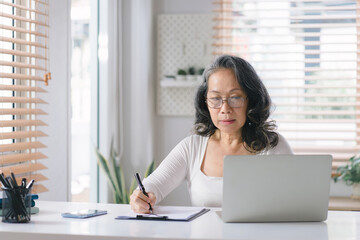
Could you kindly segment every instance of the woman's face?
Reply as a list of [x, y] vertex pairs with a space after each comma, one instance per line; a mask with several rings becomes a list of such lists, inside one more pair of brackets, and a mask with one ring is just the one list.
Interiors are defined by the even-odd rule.
[[213, 124], [223, 133], [230, 134], [239, 134], [246, 121], [246, 114], [248, 103], [247, 96], [237, 81], [234, 72], [230, 69], [220, 69], [210, 75], [208, 82], [208, 91], [206, 96], [206, 100]]

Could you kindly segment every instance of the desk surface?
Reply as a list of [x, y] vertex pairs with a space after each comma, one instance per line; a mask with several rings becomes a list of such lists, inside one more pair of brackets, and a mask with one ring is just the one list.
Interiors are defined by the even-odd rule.
[[[85, 203], [55, 202], [38, 201], [37, 205], [40, 209], [40, 213], [32, 216], [31, 222], [26, 224], [12, 224], [0, 222], [0, 239], [33, 240], [64, 240], [85, 240], [99, 239], [103, 240], [118, 239], [255, 239], [274, 239], [278, 240], [285, 239], [308, 239], [325, 240], [329, 239], [334, 240], [360, 239], [360, 212], [329, 211], [327, 222], [315, 223], [308, 222], [299, 223], [223, 223], [215, 209], [196, 219], [190, 222], [172, 222], [150, 221], [128, 220], [115, 220], [114, 218], [129, 210], [129, 205]], [[60, 214], [62, 212], [84, 209], [85, 208], [95, 208], [108, 210], [108, 214], [106, 215], [85, 219], [74, 219], [62, 218]]]

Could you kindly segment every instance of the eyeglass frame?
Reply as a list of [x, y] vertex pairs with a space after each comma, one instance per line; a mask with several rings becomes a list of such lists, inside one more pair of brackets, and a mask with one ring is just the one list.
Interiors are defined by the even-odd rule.
[[233, 97], [221, 98], [221, 105], [218, 107], [213, 107], [209, 106], [207, 98], [208, 99], [212, 99], [205, 96], [205, 100], [206, 98], [205, 102], [207, 105], [209, 107], [213, 109], [221, 109], [225, 101], [226, 101], [229, 107], [234, 108], [239, 108], [243, 107], [245, 102], [248, 98], [249, 97], [241, 97], [243, 96], [239, 97], [243, 99], [243, 103], [242, 105], [238, 107], [234, 107], [230, 105], [229, 99], [234, 98], [234, 95]]

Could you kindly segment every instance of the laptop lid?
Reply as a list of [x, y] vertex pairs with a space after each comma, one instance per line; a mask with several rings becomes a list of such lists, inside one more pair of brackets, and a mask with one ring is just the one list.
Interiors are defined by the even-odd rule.
[[223, 185], [223, 196], [222, 217], [224, 222], [272, 222], [295, 221], [324, 221], [327, 217], [330, 186], [332, 163], [332, 155], [237, 155], [235, 156], [225, 156], [224, 160]]

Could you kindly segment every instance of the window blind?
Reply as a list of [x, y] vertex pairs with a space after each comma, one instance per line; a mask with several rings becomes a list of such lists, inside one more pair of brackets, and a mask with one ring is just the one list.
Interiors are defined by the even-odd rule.
[[317, 1], [309, 0], [238, 0], [226, 1], [214, 1], [215, 8], [213, 45], [214, 49], [213, 55], [229, 54], [239, 56], [249, 61], [254, 67], [266, 86], [272, 98], [274, 108], [271, 116], [277, 123], [279, 132], [284, 135], [296, 154], [332, 154], [334, 159], [333, 168], [343, 164], [352, 156], [359, 153], [360, 143], [360, 94], [359, 35], [357, 31], [359, 27], [359, 2], [354, 0], [321, 0]]
[[14, 173], [19, 184], [22, 178], [35, 179], [36, 183], [33, 188], [33, 193], [41, 193], [49, 190], [42, 183], [48, 178], [40, 172], [47, 168], [41, 161], [48, 157], [40, 151], [47, 146], [40, 140], [47, 136], [42, 130], [38, 130], [47, 124], [36, 117], [47, 113], [40, 109], [42, 105], [47, 103], [39, 97], [39, 93], [46, 93], [45, 89], [52, 75], [48, 72], [49, 64], [48, 54], [49, 12], [49, 3], [45, 0], [0, 0], [0, 130], [0, 170], [6, 175]]

